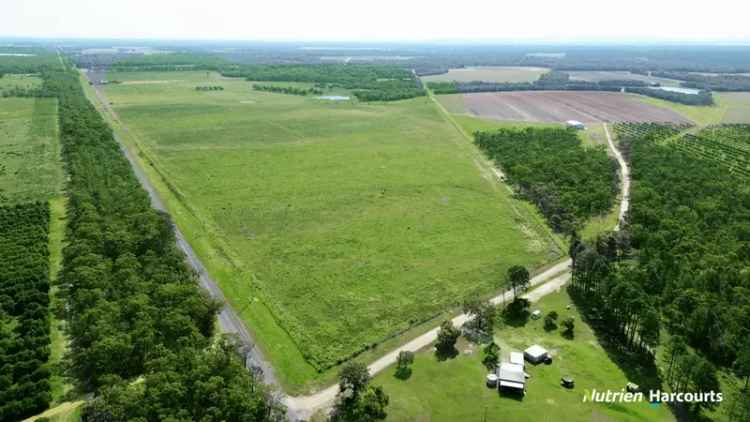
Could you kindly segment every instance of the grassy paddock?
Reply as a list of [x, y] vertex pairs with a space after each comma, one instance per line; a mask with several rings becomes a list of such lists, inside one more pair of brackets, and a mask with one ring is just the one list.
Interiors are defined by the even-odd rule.
[[12, 98], [0, 98], [0, 203], [15, 203], [39, 200], [47, 200], [60, 192], [63, 175], [57, 131], [57, 103], [56, 99]]
[[[557, 258], [560, 253], [535, 226], [514, 210], [509, 193], [495, 188], [465, 152], [464, 142], [426, 98], [384, 104], [336, 103], [316, 99], [253, 91], [249, 83], [200, 72], [141, 73], [108, 75], [110, 80], [139, 82], [106, 86], [107, 95], [128, 130], [114, 122], [115, 128], [129, 142], [162, 193], [172, 214], [240, 314], [260, 339], [262, 346], [275, 365], [283, 382], [292, 389], [319, 376], [306, 361], [325, 366], [444, 311], [469, 293], [488, 295], [499, 287], [504, 270], [515, 263], [535, 267]], [[225, 91], [197, 92], [193, 87], [207, 80], [220, 80]]]
[[[563, 337], [559, 330], [544, 331], [542, 319], [528, 321], [525, 325], [515, 326], [507, 325], [496, 331], [495, 340], [501, 348], [501, 359], [507, 360], [510, 351], [521, 351], [533, 343], [541, 344], [554, 354], [553, 365], [526, 366], [530, 377], [527, 384], [528, 394], [522, 399], [499, 395], [496, 390], [485, 387], [484, 381], [487, 371], [482, 364], [482, 352], [480, 347], [461, 340], [458, 345], [459, 355], [453, 359], [438, 361], [431, 349], [417, 353], [411, 377], [406, 380], [396, 379], [394, 367], [375, 377], [374, 384], [383, 386], [390, 397], [387, 421], [453, 421], [457, 420], [518, 421], [533, 421], [548, 420], [554, 415], [554, 420], [565, 421], [599, 420], [604, 421], [670, 421], [674, 419], [667, 406], [653, 406], [647, 403], [611, 404], [581, 403], [585, 391], [595, 389], [599, 391], [610, 389], [619, 391], [630, 381], [644, 383], [644, 377], [654, 376], [631, 364], [616, 364], [606, 348], [600, 343], [590, 327], [583, 322], [575, 307], [567, 308], [572, 302], [565, 291], [549, 295], [533, 306], [545, 314], [554, 310], [560, 315], [559, 320], [572, 315], [576, 320], [575, 336], [572, 340]], [[577, 384], [573, 390], [560, 387], [561, 376], [572, 376]]]
[[[66, 211], [67, 198], [62, 196], [50, 199], [50, 222], [49, 241], [50, 263], [50, 280], [52, 285], [50, 291], [51, 307], [61, 306], [55, 296], [58, 290], [56, 286], [58, 274], [61, 268], [63, 255], [62, 251], [65, 245]], [[57, 368], [67, 347], [67, 338], [62, 329], [65, 321], [57, 319], [53, 313], [50, 318], [50, 338], [51, 342], [49, 362], [52, 367], [53, 374], [50, 379], [51, 391], [53, 403], [59, 403], [64, 399], [65, 395], [72, 387], [60, 374]]]
[[7, 74], [0, 77], [0, 94], [1, 92], [15, 88], [30, 89], [40, 88], [42, 85], [42, 79], [38, 76], [18, 74]]

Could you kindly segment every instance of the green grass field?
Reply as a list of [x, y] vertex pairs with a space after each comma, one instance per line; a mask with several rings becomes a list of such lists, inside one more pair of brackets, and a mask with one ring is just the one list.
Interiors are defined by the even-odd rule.
[[63, 175], [57, 131], [57, 101], [52, 99], [14, 98], [0, 98], [0, 203], [14, 203], [49, 199], [60, 192]]
[[672, 109], [690, 119], [700, 126], [705, 126], [724, 123], [750, 123], [750, 93], [744, 92], [714, 92], [714, 97], [716, 104], [708, 107], [704, 106], [690, 106], [648, 97], [638, 96], [641, 101], [655, 105]]
[[[440, 362], [431, 350], [417, 352], [411, 377], [404, 381], [395, 377], [395, 368], [391, 368], [375, 377], [372, 384], [381, 385], [390, 396], [387, 421], [509, 421], [670, 421], [675, 419], [666, 406], [652, 406], [646, 402], [640, 403], [602, 404], [582, 401], [586, 390], [622, 390], [628, 381], [646, 384], [652, 375], [633, 365], [618, 366], [600, 343], [589, 326], [582, 321], [575, 307], [567, 308], [571, 302], [565, 290], [549, 295], [531, 307], [545, 313], [555, 310], [563, 318], [573, 316], [576, 322], [575, 336], [572, 340], [563, 337], [559, 330], [544, 331], [542, 319], [528, 321], [525, 326], [505, 326], [495, 331], [495, 341], [501, 348], [501, 359], [506, 360], [510, 351], [521, 351], [532, 344], [539, 344], [551, 351], [555, 358], [551, 365], [527, 365], [526, 372], [531, 375], [527, 382], [527, 395], [522, 399], [498, 394], [496, 390], [485, 387], [486, 368], [481, 363], [482, 355], [481, 346], [473, 345], [462, 339], [458, 344], [459, 356]], [[560, 387], [561, 376], [572, 376], [575, 380], [575, 388], [571, 390]]]
[[540, 75], [549, 71], [549, 69], [536, 67], [493, 66], [481, 66], [479, 67], [470, 67], [454, 69], [450, 69], [447, 73], [443, 74], [425, 76], [420, 78], [427, 82], [446, 82], [450, 81], [463, 82], [479, 81], [494, 82], [529, 82], [536, 81]]
[[[61, 269], [65, 242], [66, 198], [61, 196], [50, 199], [50, 222], [49, 241], [50, 263], [50, 278], [52, 285], [50, 291], [51, 307], [59, 306], [59, 298], [55, 295], [59, 289], [56, 285], [58, 274]], [[64, 321], [56, 318], [53, 312], [50, 319], [50, 354], [49, 361], [53, 371], [50, 379], [52, 399], [53, 404], [62, 402], [66, 394], [72, 387], [57, 369], [67, 348], [67, 337], [63, 331]]]
[[40, 88], [42, 85], [42, 79], [36, 76], [17, 74], [7, 74], [0, 77], [0, 93], [13, 88], [20, 88], [27, 89]]
[[[340, 103], [304, 97], [253, 91], [250, 83], [201, 72], [144, 73], [112, 73], [107, 79], [125, 82], [104, 88], [126, 130], [114, 120], [115, 129], [133, 146], [168, 203], [169, 210], [237, 310], [258, 337], [284, 383], [293, 389], [318, 376], [315, 369], [327, 367], [452, 307], [469, 294], [489, 295], [500, 287], [507, 266], [521, 264], [533, 268], [558, 258], [561, 252], [511, 195], [472, 159], [476, 152], [441, 116], [429, 98], [422, 98], [386, 104]], [[197, 92], [194, 87], [208, 81], [225, 87], [225, 91]]]

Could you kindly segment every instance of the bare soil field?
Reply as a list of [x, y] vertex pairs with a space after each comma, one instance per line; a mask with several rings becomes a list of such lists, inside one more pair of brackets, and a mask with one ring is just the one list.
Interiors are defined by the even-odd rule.
[[623, 121], [642, 122], [656, 122], [693, 123], [687, 118], [672, 110], [640, 102], [635, 96], [613, 92], [555, 91], [520, 91], [516, 92], [501, 92], [464, 94], [467, 113], [480, 117], [508, 121], [561, 122], [568, 120], [576, 120], [584, 122], [619, 122]]

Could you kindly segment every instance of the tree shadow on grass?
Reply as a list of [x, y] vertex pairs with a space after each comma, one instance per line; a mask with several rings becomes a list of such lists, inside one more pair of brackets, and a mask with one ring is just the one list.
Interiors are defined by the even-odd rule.
[[435, 357], [436, 357], [438, 361], [444, 361], [450, 359], [452, 359], [459, 355], [459, 351], [454, 347], [448, 350], [436, 349], [435, 352]]
[[517, 328], [525, 326], [528, 322], [530, 318], [530, 313], [527, 311], [518, 314], [506, 311], [505, 310], [502, 315], [502, 322], [506, 325]]
[[395, 372], [394, 377], [403, 381], [407, 380], [411, 377], [412, 373], [412, 369], [409, 367], [405, 367], [401, 368], [397, 368]]
[[504, 323], [509, 326], [516, 327], [522, 327], [526, 325], [531, 315], [529, 311], [530, 303], [527, 299], [517, 298], [509, 304], [502, 312], [501, 316]]

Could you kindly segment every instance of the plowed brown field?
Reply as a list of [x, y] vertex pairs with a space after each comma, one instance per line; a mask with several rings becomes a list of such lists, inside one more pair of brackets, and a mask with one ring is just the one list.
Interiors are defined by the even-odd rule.
[[560, 91], [519, 91], [515, 92], [500, 92], [464, 94], [466, 112], [480, 117], [511, 121], [558, 122], [569, 120], [577, 120], [583, 122], [619, 122], [623, 121], [640, 122], [658, 122], [691, 123], [688, 119], [674, 111], [638, 101], [633, 95], [612, 92]]

